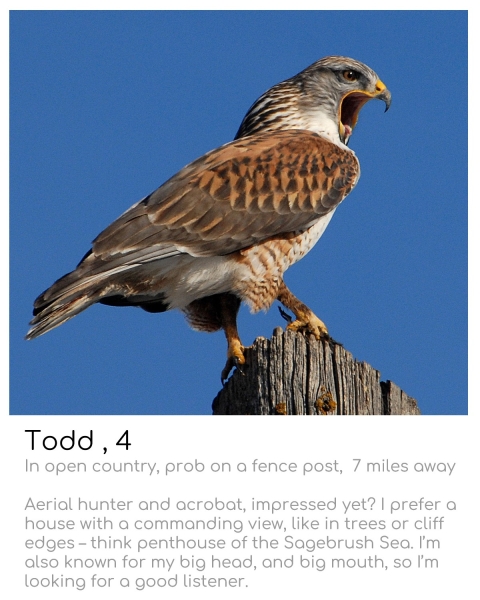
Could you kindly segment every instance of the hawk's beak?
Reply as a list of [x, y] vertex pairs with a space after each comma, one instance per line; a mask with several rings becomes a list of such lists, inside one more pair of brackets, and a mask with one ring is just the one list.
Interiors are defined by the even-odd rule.
[[339, 111], [339, 131], [341, 139], [346, 145], [353, 129], [357, 123], [360, 110], [367, 102], [373, 98], [383, 100], [386, 105], [385, 112], [389, 109], [391, 102], [391, 94], [385, 85], [381, 80], [377, 80], [374, 91], [360, 90], [354, 90], [347, 93], [343, 98], [340, 104]]
[[376, 84], [376, 94], [371, 97], [379, 99], [384, 101], [386, 105], [385, 112], [390, 108], [391, 102], [391, 93], [386, 87], [381, 80], [378, 80]]

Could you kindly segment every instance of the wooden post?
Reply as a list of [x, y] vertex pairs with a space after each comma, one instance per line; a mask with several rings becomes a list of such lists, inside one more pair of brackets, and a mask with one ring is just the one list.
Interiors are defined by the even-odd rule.
[[331, 340], [317, 340], [312, 336], [308, 336], [276, 327], [271, 339], [257, 338], [252, 346], [246, 350], [246, 364], [242, 373], [236, 370], [213, 401], [213, 414], [218, 415], [420, 415], [416, 401], [390, 381], [380, 382], [380, 373], [365, 362], [359, 362], [339, 344]]

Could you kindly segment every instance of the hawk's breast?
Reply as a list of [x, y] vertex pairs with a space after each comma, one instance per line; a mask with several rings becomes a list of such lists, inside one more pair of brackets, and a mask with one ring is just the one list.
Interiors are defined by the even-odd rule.
[[278, 287], [282, 280], [284, 272], [308, 253], [320, 238], [336, 210], [334, 209], [327, 214], [321, 217], [305, 231], [282, 234], [275, 236], [232, 255], [231, 266], [235, 284], [233, 289], [250, 307], [254, 312], [268, 309], [277, 296]]

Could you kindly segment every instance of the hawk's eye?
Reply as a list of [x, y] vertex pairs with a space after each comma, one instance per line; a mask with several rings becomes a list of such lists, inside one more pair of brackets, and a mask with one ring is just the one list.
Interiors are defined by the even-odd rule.
[[359, 77], [359, 73], [353, 70], [344, 70], [342, 74], [345, 80], [352, 82], [356, 81]]

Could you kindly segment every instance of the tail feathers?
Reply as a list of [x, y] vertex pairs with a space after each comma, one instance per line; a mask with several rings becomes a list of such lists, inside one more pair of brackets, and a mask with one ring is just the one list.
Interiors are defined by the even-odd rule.
[[102, 276], [96, 275], [86, 277], [77, 271], [73, 271], [55, 282], [51, 287], [38, 297], [34, 304], [34, 317], [30, 323], [33, 327], [27, 332], [26, 339], [33, 339], [60, 325], [98, 301], [110, 291], [111, 286], [105, 281], [106, 277], [105, 272]]
[[28, 332], [26, 336], [27, 340], [33, 339], [45, 333], [58, 326], [87, 308], [92, 304], [97, 302], [99, 294], [94, 295], [90, 294], [83, 294], [67, 302], [58, 303], [58, 301], [49, 305], [35, 316], [30, 323], [33, 327]]
[[[173, 269], [173, 264], [167, 260], [162, 262], [163, 272], [151, 258], [144, 263], [134, 261], [131, 254], [128, 261], [122, 256], [115, 260], [104, 262], [88, 252], [76, 269], [58, 280], [35, 300], [33, 313], [34, 317], [30, 323], [31, 327], [25, 339], [33, 339], [60, 325], [80, 312], [97, 302], [115, 306], [139, 306], [149, 312], [162, 312], [170, 308], [170, 303], [166, 301], [165, 286], [166, 275]], [[172, 254], [163, 253], [162, 258], [170, 258]]]

